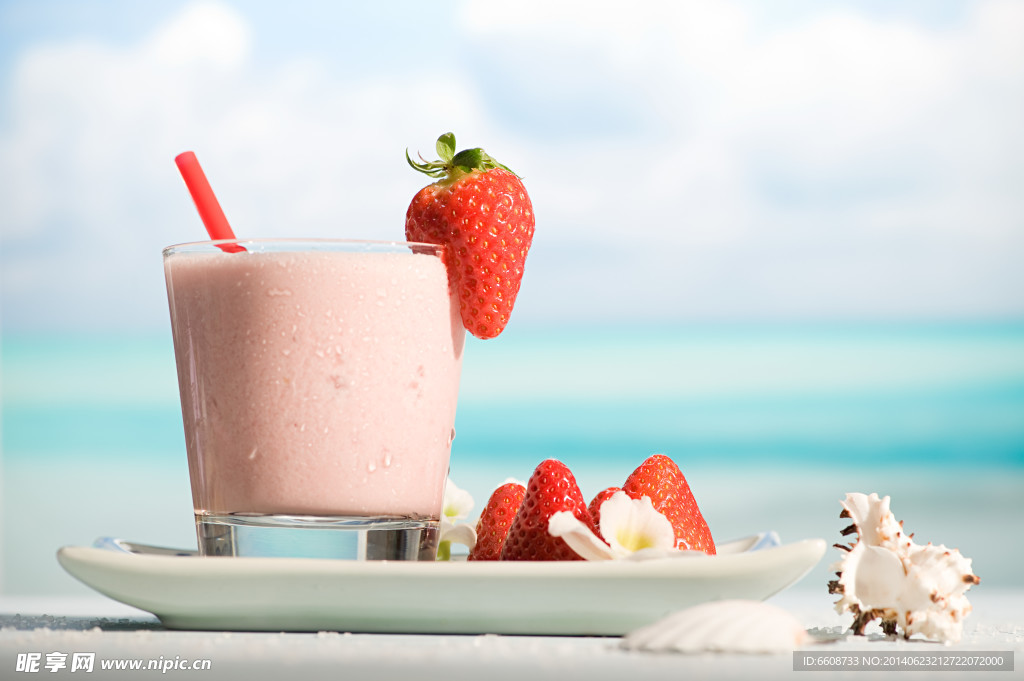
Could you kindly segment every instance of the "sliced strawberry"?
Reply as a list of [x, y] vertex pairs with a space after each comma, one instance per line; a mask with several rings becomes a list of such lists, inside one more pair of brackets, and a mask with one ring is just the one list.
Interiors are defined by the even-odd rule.
[[615, 493], [622, 490], [618, 487], [610, 487], [597, 494], [589, 504], [588, 509], [594, 524], [598, 531], [598, 536], [604, 539], [603, 535], [600, 532], [600, 506]]
[[583, 496], [572, 473], [562, 462], [549, 458], [538, 465], [528, 482], [524, 499], [516, 515], [501, 554], [501, 560], [583, 560], [563, 539], [551, 535], [548, 530], [549, 519], [557, 512], [568, 511], [596, 533]]
[[699, 509], [684, 475], [672, 459], [664, 455], [658, 454], [650, 457], [629, 476], [622, 488], [631, 498], [638, 499], [644, 496], [650, 497], [654, 508], [668, 518], [675, 532], [677, 548], [703, 551], [714, 556], [716, 551], [710, 530]]
[[407, 157], [411, 167], [439, 180], [419, 190], [407, 209], [405, 228], [407, 240], [437, 244], [445, 246], [450, 290], [458, 297], [463, 326], [478, 338], [493, 338], [502, 332], [507, 324], [520, 288], [525, 260], [533, 238], [535, 224], [532, 203], [519, 177], [478, 148], [455, 152], [455, 138], [450, 132], [438, 138], [436, 148], [441, 160], [418, 163]]
[[476, 528], [477, 542], [469, 554], [468, 560], [499, 560], [505, 542], [513, 521], [525, 495], [525, 488], [522, 484], [510, 482], [499, 486], [491, 495], [478, 521]]

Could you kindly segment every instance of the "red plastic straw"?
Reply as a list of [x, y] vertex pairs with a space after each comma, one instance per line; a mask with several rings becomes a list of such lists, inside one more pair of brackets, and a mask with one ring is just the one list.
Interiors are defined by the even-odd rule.
[[[175, 160], [211, 240], [235, 239], [235, 236], [211, 187], [194, 153], [189, 151], [178, 155]], [[246, 250], [241, 246], [236, 244], [220, 244], [220, 248], [227, 252], [237, 252]]]

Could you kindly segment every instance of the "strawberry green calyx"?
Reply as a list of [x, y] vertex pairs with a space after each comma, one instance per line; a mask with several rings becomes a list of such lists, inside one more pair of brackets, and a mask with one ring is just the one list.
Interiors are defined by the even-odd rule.
[[450, 180], [454, 180], [464, 175], [477, 170], [484, 171], [499, 168], [515, 174], [511, 169], [499, 162], [489, 155], [481, 148], [466, 149], [456, 153], [455, 138], [453, 133], [449, 132], [440, 136], [435, 144], [436, 152], [441, 159], [429, 162], [420, 155], [421, 162], [414, 161], [406, 149], [406, 158], [410, 166], [418, 171], [435, 178]]

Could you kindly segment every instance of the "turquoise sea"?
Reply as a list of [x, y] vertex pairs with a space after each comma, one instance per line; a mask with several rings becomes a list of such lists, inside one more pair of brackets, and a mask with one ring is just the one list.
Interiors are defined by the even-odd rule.
[[[1016, 539], [1024, 511], [1024, 321], [994, 323], [898, 324], [755, 324], [553, 327], [513, 325], [498, 340], [467, 342], [451, 470], [453, 481], [473, 494], [479, 510], [491, 490], [509, 476], [525, 480], [540, 460], [556, 456], [571, 466], [588, 498], [608, 485], [619, 484], [649, 453], [666, 452], [682, 466], [716, 538], [722, 541], [763, 530], [777, 530], [785, 541], [817, 536], [839, 541], [839, 501], [849, 490], [891, 495], [893, 510], [917, 540], [961, 548], [986, 585], [1023, 585], [1024, 575], [1017, 567], [1024, 553]], [[2, 339], [2, 455], [0, 469], [0, 594], [87, 593], [55, 563], [54, 553], [61, 544], [86, 544], [102, 534], [176, 546], [195, 545], [172, 348], [169, 333], [146, 335], [4, 335]], [[800, 585], [824, 589], [832, 552]]]

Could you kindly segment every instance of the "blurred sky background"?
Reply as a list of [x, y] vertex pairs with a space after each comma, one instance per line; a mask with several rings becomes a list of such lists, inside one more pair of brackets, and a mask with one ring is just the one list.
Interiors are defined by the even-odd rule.
[[[1002, 518], [1020, 524], [1024, 471], [1024, 3], [1013, 0], [605, 2], [416, 2], [0, 0], [0, 327], [2, 334], [3, 455], [0, 464], [0, 594], [80, 589], [53, 561], [53, 549], [107, 534], [169, 546], [195, 542], [160, 250], [206, 236], [172, 159], [183, 150], [196, 151], [238, 236], [310, 236], [402, 240], [406, 205], [427, 179], [405, 165], [405, 149], [432, 157], [436, 136], [453, 130], [461, 146], [481, 146], [523, 176], [537, 213], [537, 231], [512, 323], [499, 339], [467, 343], [452, 466], [453, 477], [482, 503], [508, 475], [524, 479], [545, 455], [564, 457], [589, 495], [620, 481], [649, 454], [664, 450], [682, 464], [718, 540], [774, 528], [787, 540], [814, 535], [838, 540], [838, 501], [848, 491], [891, 493], [895, 511], [922, 540], [964, 547], [986, 585], [1022, 584], [1023, 548], [1006, 544]], [[828, 558], [809, 582], [824, 595]]]
[[1024, 311], [1024, 5], [1016, 1], [710, 2], [414, 2], [178, 2], [11, 0], [0, 3], [0, 182], [4, 331], [166, 328], [160, 247], [205, 236], [172, 160], [178, 152], [196, 150], [238, 235], [402, 238], [405, 207], [424, 179], [404, 164], [405, 148], [431, 155], [437, 135], [452, 129], [461, 145], [482, 146], [524, 176], [538, 215], [538, 229], [516, 318], [526, 321], [693, 319], [952, 319], [1020, 316]]

